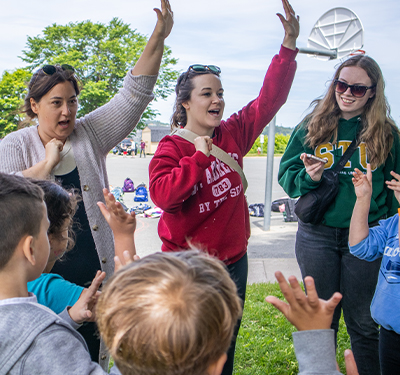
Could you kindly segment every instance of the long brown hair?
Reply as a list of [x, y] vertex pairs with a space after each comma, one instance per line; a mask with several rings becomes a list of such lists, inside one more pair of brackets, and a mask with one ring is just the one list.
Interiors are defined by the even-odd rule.
[[400, 133], [390, 115], [390, 108], [385, 97], [384, 92], [385, 85], [382, 73], [378, 64], [370, 57], [363, 55], [357, 55], [343, 62], [336, 71], [331, 83], [325, 96], [321, 99], [314, 100], [310, 105], [315, 107], [312, 112], [304, 118], [308, 132], [306, 138], [306, 143], [309, 147], [314, 148], [319, 144], [331, 141], [336, 144], [338, 133], [338, 122], [341, 115], [341, 111], [336, 101], [334, 81], [340, 76], [342, 68], [356, 66], [362, 68], [367, 74], [375, 88], [375, 95], [368, 100], [361, 115], [362, 129], [360, 136], [360, 141], [365, 143], [368, 151], [368, 160], [372, 165], [376, 167], [384, 163], [390, 152], [393, 142], [393, 132]]

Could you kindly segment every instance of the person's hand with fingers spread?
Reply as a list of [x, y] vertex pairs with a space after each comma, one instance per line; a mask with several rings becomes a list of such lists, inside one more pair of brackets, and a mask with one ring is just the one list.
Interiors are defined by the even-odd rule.
[[[288, 303], [282, 301], [276, 297], [272, 296], [266, 297], [266, 301], [270, 303], [276, 308], [283, 313], [290, 323], [296, 327], [298, 331], [307, 331], [324, 330], [316, 332], [317, 335], [311, 337], [317, 341], [310, 342], [308, 337], [304, 341], [294, 340], [296, 355], [299, 361], [300, 373], [302, 373], [302, 368], [307, 373], [327, 373], [332, 374], [335, 367], [335, 348], [332, 341], [328, 335], [326, 330], [330, 329], [335, 308], [342, 299], [342, 295], [338, 292], [334, 293], [330, 299], [326, 301], [319, 298], [315, 286], [314, 279], [310, 276], [305, 277], [304, 281], [307, 291], [307, 296], [303, 291], [295, 276], [289, 276], [289, 285], [281, 272], [277, 271], [275, 275], [281, 290]], [[345, 358], [347, 375], [358, 375], [357, 367], [351, 350], [345, 350]], [[299, 342], [303, 345], [297, 346]]]
[[81, 295], [76, 303], [70, 308], [69, 308], [68, 312], [72, 320], [77, 323], [80, 324], [86, 321], [92, 322], [95, 320], [94, 309], [97, 299], [101, 292], [98, 290], [100, 286], [104, 280], [106, 275], [105, 272], [97, 271], [96, 275], [91, 284], [89, 288], [83, 290]]
[[171, 31], [173, 26], [174, 21], [173, 20], [173, 12], [172, 12], [170, 4], [168, 0], [161, 0], [161, 10], [157, 8], [154, 8], [155, 13], [156, 11], [157, 17], [157, 23], [154, 31], [160, 34], [164, 39], [167, 38]]
[[321, 180], [322, 175], [324, 171], [324, 168], [325, 164], [321, 162], [315, 161], [306, 157], [306, 153], [301, 153], [300, 158], [303, 162], [307, 173], [313, 181], [317, 181]]
[[121, 204], [115, 200], [115, 197], [105, 188], [103, 190], [103, 194], [106, 204], [99, 202], [96, 204], [99, 206], [100, 210], [113, 232], [114, 237], [115, 253], [121, 260], [124, 259], [123, 253], [126, 249], [132, 256], [136, 254], [136, 250], [134, 240], [134, 233], [136, 229], [136, 217], [134, 212], [129, 213], [125, 212]]
[[277, 271], [275, 275], [284, 296], [288, 303], [282, 301], [276, 297], [272, 296], [266, 297], [266, 301], [270, 303], [276, 308], [284, 314], [288, 321], [296, 327], [300, 331], [306, 330], [329, 329], [331, 325], [334, 311], [337, 305], [340, 301], [342, 297], [340, 293], [336, 293], [327, 301], [319, 299], [313, 278], [308, 275], [304, 280], [307, 291], [307, 296], [303, 291], [295, 276], [289, 276], [289, 285], [281, 272]]
[[279, 13], [276, 14], [280, 19], [284, 28], [285, 32], [284, 39], [282, 45], [290, 49], [295, 50], [296, 48], [296, 40], [299, 35], [299, 16], [296, 16], [294, 11], [291, 5], [288, 0], [282, 0], [283, 5], [286, 17]]
[[349, 231], [349, 243], [351, 247], [359, 243], [367, 237], [369, 233], [368, 217], [369, 215], [370, 205], [372, 193], [372, 173], [370, 164], [368, 162], [367, 167], [367, 173], [365, 174], [355, 167], [352, 180], [354, 187], [357, 199], [353, 209]]
[[357, 168], [354, 169], [352, 181], [354, 186], [355, 192], [357, 199], [365, 199], [370, 200], [372, 195], [372, 176], [371, 167], [369, 163], [367, 165], [367, 173], [365, 174], [363, 173]]
[[400, 203], [400, 175], [393, 171], [390, 172], [390, 173], [394, 178], [390, 181], [386, 181], [388, 188], [394, 191], [394, 194], [398, 202]]

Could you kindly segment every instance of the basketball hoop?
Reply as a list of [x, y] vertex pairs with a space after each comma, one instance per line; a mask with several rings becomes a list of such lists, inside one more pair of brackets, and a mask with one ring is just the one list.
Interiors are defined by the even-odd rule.
[[364, 55], [365, 55], [366, 51], [365, 53], [365, 50], [359, 49], [357, 50], [356, 50], [349, 54], [349, 56]]
[[337, 7], [326, 12], [318, 19], [310, 33], [307, 44], [307, 48], [300, 48], [298, 52], [308, 54], [309, 57], [314, 57], [320, 60], [342, 59], [347, 57], [351, 54], [365, 54], [365, 51], [360, 50], [363, 46], [363, 34], [364, 30], [361, 21], [354, 12], [347, 8]]

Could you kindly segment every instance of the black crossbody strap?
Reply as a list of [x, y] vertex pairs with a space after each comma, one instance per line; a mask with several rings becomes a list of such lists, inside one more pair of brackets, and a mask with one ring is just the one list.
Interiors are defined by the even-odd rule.
[[343, 155], [339, 161], [335, 166], [333, 169], [333, 171], [338, 172], [340, 172], [344, 167], [358, 146], [358, 135], [357, 133], [356, 139], [354, 139]]

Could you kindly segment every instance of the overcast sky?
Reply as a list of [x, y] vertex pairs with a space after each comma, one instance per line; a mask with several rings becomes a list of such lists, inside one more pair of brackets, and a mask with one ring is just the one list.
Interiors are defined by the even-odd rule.
[[[177, 69], [183, 71], [192, 63], [214, 64], [221, 67], [226, 104], [224, 118], [237, 111], [258, 94], [266, 70], [274, 54], [278, 52], [283, 36], [283, 29], [276, 13], [283, 12], [280, 0], [198, 0], [171, 0], [175, 18], [175, 26], [166, 42], [172, 49], [173, 56], [179, 59]], [[0, 15], [0, 72], [22, 67], [24, 63], [18, 58], [26, 44], [27, 36], [38, 36], [46, 26], [55, 23], [62, 25], [72, 22], [88, 20], [107, 23], [114, 17], [118, 17], [141, 33], [149, 36], [154, 28], [156, 16], [152, 9], [160, 6], [158, 0], [71, 0], [65, 2], [42, 0], [21, 0], [15, 1], [1, 0]], [[399, 71], [400, 57], [399, 47], [400, 31], [399, 24], [400, 0], [349, 0], [345, 1], [325, 0], [292, 0], [292, 6], [300, 17], [300, 35], [297, 46], [305, 47], [312, 28], [319, 17], [327, 11], [335, 7], [346, 7], [356, 13], [364, 26], [364, 48], [369, 56], [373, 57], [380, 65], [386, 81], [386, 95], [392, 110], [392, 116], [400, 127], [400, 75]], [[323, 94], [339, 60], [321, 61], [299, 54], [297, 58], [298, 67], [294, 83], [287, 102], [277, 115], [277, 125], [294, 127], [302, 119], [311, 101]], [[158, 120], [168, 122], [172, 113], [173, 94], [169, 100], [157, 102], [154, 106], [160, 113]]]

